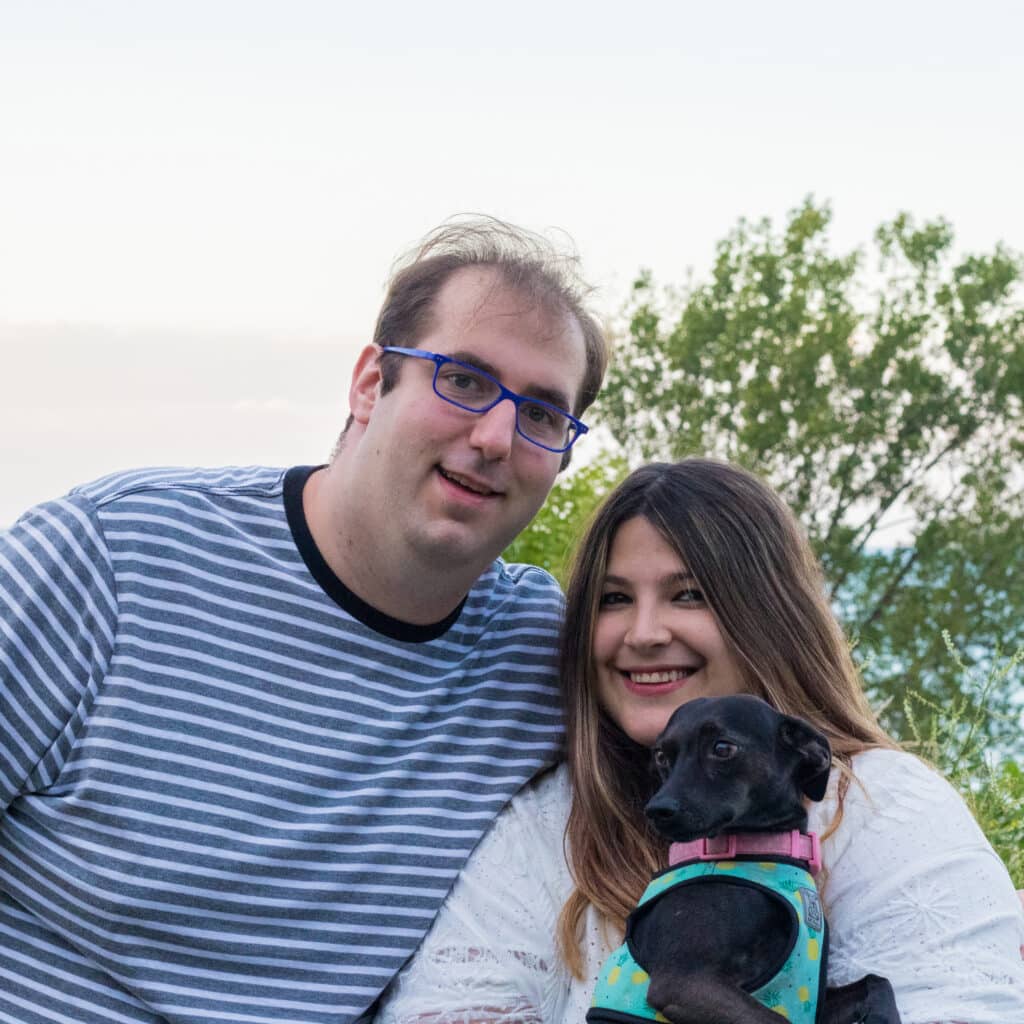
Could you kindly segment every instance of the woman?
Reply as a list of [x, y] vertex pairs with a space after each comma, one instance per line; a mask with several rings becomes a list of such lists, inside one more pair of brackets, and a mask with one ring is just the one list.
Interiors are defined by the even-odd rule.
[[1024, 1022], [1024, 968], [1018, 955], [1024, 921], [1009, 877], [959, 797], [938, 775], [899, 748], [877, 723], [861, 691], [845, 639], [825, 599], [818, 565], [793, 515], [777, 497], [748, 472], [713, 461], [693, 459], [647, 466], [631, 474], [603, 503], [579, 548], [568, 590], [561, 665], [569, 762], [517, 796], [475, 853], [419, 952], [390, 990], [378, 1017], [379, 1024], [580, 1024], [603, 960], [621, 940], [624, 921], [652, 875], [666, 865], [667, 846], [648, 826], [641, 810], [655, 788], [648, 749], [677, 706], [697, 697], [752, 692], [785, 713], [805, 718], [830, 739], [834, 761], [828, 795], [809, 809], [811, 830], [820, 834], [825, 870], [819, 882], [831, 929], [830, 985], [844, 984], [872, 972], [891, 979], [905, 1024], [945, 1021], [985, 1024]]

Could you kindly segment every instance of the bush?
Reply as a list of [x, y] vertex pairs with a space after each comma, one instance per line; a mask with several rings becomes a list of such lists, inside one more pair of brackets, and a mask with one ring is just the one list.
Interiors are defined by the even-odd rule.
[[966, 666], [947, 632], [942, 637], [948, 653], [964, 677], [962, 695], [943, 707], [919, 692], [909, 691], [904, 698], [905, 720], [909, 734], [903, 738], [905, 747], [933, 764], [962, 794], [989, 840], [1007, 867], [1015, 885], [1024, 889], [1024, 773], [1016, 762], [987, 748], [986, 737], [991, 734], [992, 698], [999, 695], [1010, 673], [1024, 661], [1024, 648], [1008, 658], [997, 655], [982, 678]]

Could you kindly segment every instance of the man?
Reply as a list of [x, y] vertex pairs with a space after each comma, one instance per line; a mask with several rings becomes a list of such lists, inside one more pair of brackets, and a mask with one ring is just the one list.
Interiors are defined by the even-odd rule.
[[360, 1017], [415, 948], [468, 854], [510, 795], [556, 755], [560, 737], [552, 667], [560, 595], [552, 578], [532, 567], [503, 565], [496, 557], [538, 511], [583, 426], [577, 418], [596, 396], [606, 364], [606, 343], [553, 257], [529, 237], [495, 221], [441, 228], [391, 282], [373, 341], [357, 360], [350, 391], [351, 417], [327, 468], [141, 471], [108, 477], [27, 513], [0, 543], [0, 1021], [345, 1023]]

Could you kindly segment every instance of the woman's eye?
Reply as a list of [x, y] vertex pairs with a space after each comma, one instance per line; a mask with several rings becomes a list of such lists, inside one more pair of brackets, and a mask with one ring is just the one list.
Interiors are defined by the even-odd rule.
[[712, 746], [712, 754], [716, 759], [725, 760], [733, 758], [738, 751], [737, 744], [728, 741], [719, 740]]
[[624, 594], [620, 592], [606, 592], [601, 595], [599, 606], [604, 607], [626, 603], [628, 602], [628, 597]]
[[696, 588], [687, 588], [678, 592], [675, 596], [674, 601], [685, 604], [705, 604], [704, 595], [702, 591]]

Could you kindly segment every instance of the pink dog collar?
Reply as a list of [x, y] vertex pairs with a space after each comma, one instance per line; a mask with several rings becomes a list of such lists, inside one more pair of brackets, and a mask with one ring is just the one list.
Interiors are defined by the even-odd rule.
[[717, 861], [734, 859], [740, 855], [774, 855], [806, 862], [812, 875], [816, 875], [822, 868], [819, 839], [817, 833], [803, 833], [796, 829], [787, 832], [765, 833], [743, 833], [724, 835], [713, 838], [703, 838], [683, 843], [671, 843], [669, 850], [669, 866], [695, 861]]

